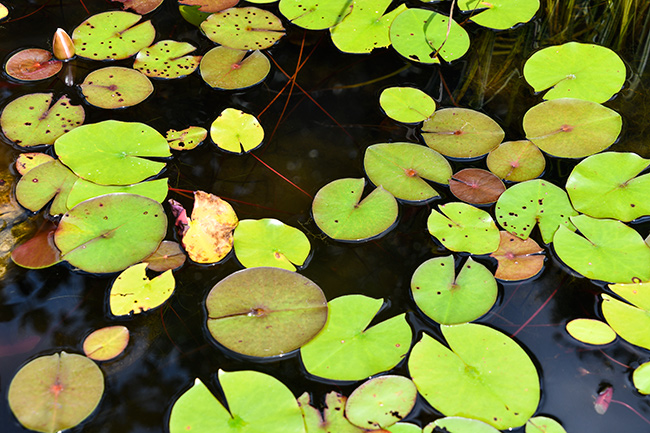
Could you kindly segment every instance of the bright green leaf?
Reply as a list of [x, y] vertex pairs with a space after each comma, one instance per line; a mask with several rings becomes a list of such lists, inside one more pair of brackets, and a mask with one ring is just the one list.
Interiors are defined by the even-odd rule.
[[349, 422], [344, 415], [344, 409], [347, 398], [335, 391], [331, 391], [325, 395], [325, 403], [323, 407], [322, 412], [318, 409], [310, 404], [310, 398], [309, 393], [305, 392], [298, 399], [306, 429], [306, 433], [366, 433], [367, 430], [357, 427]]
[[451, 416], [449, 417], [441, 418], [428, 425], [423, 429], [423, 433], [436, 433], [445, 429], [449, 432], [458, 433], [498, 433], [499, 431], [490, 425], [478, 420], [460, 417]]
[[459, 8], [464, 11], [470, 11], [478, 9], [480, 10], [472, 14], [470, 19], [477, 24], [494, 29], [501, 30], [508, 29], [520, 23], [524, 23], [531, 20], [539, 8], [540, 4], [540, 0], [492, 0], [488, 1], [476, 0], [460, 0], [458, 3]]
[[210, 135], [212, 139], [218, 147], [229, 152], [238, 153], [245, 153], [250, 151], [261, 145], [264, 135], [264, 131], [261, 125], [255, 116], [233, 108], [225, 108], [213, 122], [210, 128]]
[[380, 95], [379, 102], [381, 107], [388, 116], [397, 121], [405, 123], [418, 123], [430, 117], [434, 112], [436, 108], [436, 103], [430, 96], [418, 89], [410, 87], [392, 87], [384, 89]]
[[271, 12], [255, 7], [244, 7], [240, 8], [231, 8], [211, 15], [199, 25], [207, 37], [214, 42], [226, 47], [237, 50], [256, 50], [269, 48], [273, 45], [285, 34], [285, 30], [280, 19]]
[[171, 149], [176, 150], [190, 150], [195, 148], [204, 141], [207, 136], [208, 131], [204, 128], [195, 126], [191, 126], [178, 132], [172, 129], [167, 131], [166, 135], [166, 139], [168, 142]]
[[646, 395], [650, 394], [650, 361], [642, 364], [634, 370], [632, 377], [634, 385], [640, 393]]
[[78, 177], [66, 167], [58, 160], [54, 160], [38, 166], [26, 173], [19, 181], [16, 187], [16, 198], [21, 205], [30, 210], [36, 212], [40, 211], [50, 200], [54, 199], [49, 211], [51, 215], [56, 215], [64, 213], [68, 210], [67, 201], [71, 190]]
[[650, 334], [646, 331], [650, 325], [650, 310], [644, 309], [621, 301], [607, 294], [601, 294], [603, 300], [601, 308], [606, 321], [620, 337], [632, 344], [650, 350]]
[[546, 166], [546, 161], [542, 153], [539, 148], [527, 140], [503, 142], [496, 148], [490, 151], [487, 158], [487, 165], [490, 171], [504, 180], [515, 182], [520, 182], [533, 179], [539, 176], [543, 173]]
[[172, 295], [175, 287], [175, 280], [171, 270], [166, 271], [162, 274], [150, 280], [146, 275], [147, 263], [139, 263], [128, 268], [121, 273], [112, 285], [109, 297], [109, 301], [111, 313], [115, 316], [122, 316], [132, 314], [138, 314], [160, 306]]
[[311, 30], [320, 30], [327, 29], [341, 23], [345, 16], [351, 12], [353, 5], [353, 0], [329, 0], [325, 2], [321, 0], [280, 0], [279, 7], [280, 13], [294, 24], [300, 27]]
[[438, 206], [442, 214], [433, 208], [427, 222], [427, 226], [430, 234], [435, 237], [448, 249], [459, 252], [465, 251], [477, 255], [494, 252], [499, 247], [500, 237], [499, 232], [492, 218], [487, 212], [465, 203], [453, 202]]
[[579, 318], [571, 321], [566, 324], [566, 330], [572, 337], [581, 342], [594, 345], [603, 345], [608, 344], [615, 340], [616, 334], [612, 328], [602, 321], [593, 319]]
[[162, 204], [167, 195], [168, 189], [167, 179], [160, 179], [142, 182], [137, 184], [124, 186], [108, 185], [101, 185], [77, 178], [72, 186], [68, 195], [66, 204], [68, 209], [72, 208], [83, 201], [101, 195], [112, 193], [126, 193], [139, 195], [148, 197]]

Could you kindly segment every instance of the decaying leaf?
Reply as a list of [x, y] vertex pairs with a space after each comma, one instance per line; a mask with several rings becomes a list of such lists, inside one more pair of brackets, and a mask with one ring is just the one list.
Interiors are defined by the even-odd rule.
[[130, 9], [139, 14], [144, 15], [158, 8], [163, 2], [163, 0], [113, 0], [123, 4], [123, 10]]
[[198, 10], [202, 12], [213, 13], [221, 11], [235, 6], [238, 4], [239, 0], [179, 0], [179, 4], [195, 6], [199, 6]]

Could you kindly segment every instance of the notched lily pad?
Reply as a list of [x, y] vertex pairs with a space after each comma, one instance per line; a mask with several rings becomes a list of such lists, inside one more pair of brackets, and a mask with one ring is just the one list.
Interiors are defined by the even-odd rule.
[[162, 305], [172, 294], [175, 288], [175, 280], [171, 270], [166, 271], [160, 275], [150, 280], [146, 274], [147, 263], [139, 263], [128, 268], [121, 273], [114, 282], [110, 290], [109, 298], [110, 312], [115, 316], [120, 316], [132, 314], [139, 314]]
[[5, 72], [11, 77], [23, 81], [36, 81], [49, 78], [57, 74], [62, 69], [62, 62], [54, 58], [52, 52], [42, 49], [33, 48], [22, 50], [10, 57], [5, 64]]
[[130, 9], [139, 14], [144, 15], [153, 11], [159, 7], [163, 2], [165, 0], [115, 0], [123, 5], [123, 9]]
[[325, 2], [318, 0], [281, 0], [279, 4], [279, 9], [282, 15], [292, 22], [293, 24], [306, 29], [313, 30], [322, 30], [327, 29], [341, 23], [345, 16], [351, 12], [353, 5], [353, 0], [329, 0]]
[[572, 337], [581, 342], [593, 345], [605, 345], [613, 342], [616, 338], [616, 332], [607, 324], [599, 320], [582, 318], [572, 320], [566, 324], [566, 330]]
[[559, 422], [551, 418], [543, 416], [535, 416], [527, 421], [525, 429], [525, 433], [567, 433], [565, 429], [561, 425]]
[[83, 346], [84, 353], [90, 358], [97, 361], [104, 361], [112, 359], [120, 355], [124, 350], [128, 344], [129, 340], [129, 331], [125, 326], [117, 325], [102, 328], [94, 331], [84, 339]]
[[430, 117], [434, 112], [436, 108], [436, 103], [430, 96], [418, 89], [410, 87], [391, 87], [382, 91], [379, 100], [380, 106], [389, 117], [400, 122], [407, 123], [415, 123], [420, 122]]
[[147, 48], [140, 50], [136, 56], [133, 67], [135, 69], [150, 77], [169, 79], [185, 77], [193, 72], [198, 68], [202, 56], [190, 56], [186, 55], [197, 49], [189, 43], [170, 40], [163, 40]]
[[179, 269], [185, 262], [187, 257], [181, 247], [177, 242], [165, 240], [161, 242], [159, 246], [154, 253], [142, 260], [147, 264], [147, 268], [157, 272], [163, 272], [169, 270]]
[[36, 152], [30, 152], [26, 153], [21, 153], [16, 160], [15, 165], [16, 169], [21, 175], [25, 175], [29, 171], [34, 168], [42, 164], [53, 161], [55, 159], [48, 154]]
[[450, 190], [454, 196], [463, 201], [472, 204], [482, 205], [496, 202], [499, 197], [505, 190], [505, 186], [497, 176], [485, 170], [476, 168], [466, 168], [452, 175], [449, 182]]
[[133, 106], [138, 104], [146, 99], [153, 91], [153, 86], [150, 80], [143, 74], [133, 69], [121, 67], [107, 67], [91, 72], [80, 86], [82, 91], [88, 103], [101, 108], [110, 109], [115, 109]]
[[451, 416], [447, 417], [441, 418], [424, 427], [421, 433], [435, 433], [447, 431], [447, 432], [460, 433], [497, 433], [500, 431], [480, 420], [461, 417]]
[[536, 275], [542, 270], [545, 258], [544, 251], [533, 239], [529, 238], [524, 240], [505, 231], [501, 231], [499, 248], [489, 256], [498, 260], [498, 267], [495, 274], [495, 278], [505, 281], [516, 281], [528, 279]]
[[546, 161], [542, 153], [537, 146], [527, 140], [520, 140], [501, 143], [498, 147], [489, 152], [487, 159], [487, 165], [490, 171], [504, 180], [515, 182], [520, 182], [533, 179], [538, 177], [543, 173], [546, 166]]
[[481, 9], [471, 15], [470, 19], [477, 24], [486, 27], [499, 30], [503, 30], [508, 29], [520, 23], [524, 23], [531, 20], [539, 8], [540, 4], [540, 0], [493, 0], [489, 1], [465, 0], [460, 0], [458, 4], [459, 8], [464, 11], [472, 11]]
[[200, 65], [200, 72], [204, 81], [214, 88], [227, 90], [244, 88], [252, 86], [264, 80], [270, 71], [270, 63], [267, 57], [258, 50], [254, 51], [244, 58], [249, 51], [243, 50], [237, 50], [222, 46], [219, 46], [211, 50], [203, 56]]
[[238, 153], [247, 153], [261, 145], [264, 137], [264, 131], [261, 125], [255, 116], [233, 108], [225, 108], [210, 126], [210, 134], [211, 138], [218, 147], [229, 152]]
[[491, 216], [486, 212], [468, 204], [457, 202], [453, 202], [439, 206], [441, 213], [433, 209], [427, 221], [427, 226], [430, 234], [435, 237], [448, 249], [459, 252], [465, 251], [477, 255], [494, 252], [499, 246], [499, 232]]
[[117, 185], [103, 185], [97, 184], [81, 179], [76, 179], [69, 192], [66, 203], [67, 208], [70, 209], [85, 200], [102, 195], [113, 193], [125, 193], [134, 194], [150, 198], [160, 203], [162, 203], [166, 197], [168, 190], [167, 179], [159, 179], [147, 181], [132, 185], [121, 186]]
[[344, 410], [347, 399], [348, 398], [334, 391], [325, 394], [325, 402], [322, 411], [310, 404], [310, 398], [309, 393], [304, 392], [297, 400], [301, 410], [307, 432], [312, 433], [329, 433], [333, 432], [340, 433], [365, 433], [368, 429], [363, 429], [351, 424], [344, 415]]
[[54, 198], [49, 211], [51, 215], [56, 215], [64, 213], [69, 209], [67, 205], [68, 196], [72, 188], [78, 177], [66, 167], [58, 160], [54, 160], [38, 166], [26, 173], [19, 181], [16, 187], [16, 198], [21, 205], [32, 211], [36, 212], [41, 209]]
[[47, 223], [29, 240], [15, 248], [11, 252], [11, 258], [13, 262], [22, 267], [30, 269], [40, 269], [55, 265], [61, 261], [61, 257], [60, 252], [54, 243], [54, 233], [56, 229], [55, 225], [51, 223]]
[[178, 3], [184, 5], [197, 6], [200, 12], [209, 13], [213, 13], [217, 12], [236, 6], [239, 2], [239, 0], [179, 0]]
[[602, 294], [602, 309], [603, 315], [611, 328], [622, 338], [632, 344], [650, 350], [650, 336], [647, 331], [650, 321], [650, 310], [647, 306], [633, 305], [621, 301], [607, 294]]
[[359, 386], [348, 398], [345, 407], [345, 416], [352, 424], [365, 429], [384, 429], [390, 427], [408, 415], [414, 407], [417, 395], [417, 390], [413, 382], [406, 377], [395, 375], [384, 375], [370, 379]]
[[214, 42], [232, 49], [241, 50], [256, 50], [269, 48], [273, 45], [285, 34], [285, 30], [280, 19], [271, 12], [255, 7], [244, 7], [242, 8], [231, 8], [211, 15], [201, 23], [201, 28], [207, 37]]
[[168, 142], [171, 149], [176, 150], [191, 150], [195, 148], [203, 142], [207, 136], [208, 132], [205, 128], [195, 126], [191, 126], [178, 132], [172, 129], [167, 131], [166, 135], [166, 139]]

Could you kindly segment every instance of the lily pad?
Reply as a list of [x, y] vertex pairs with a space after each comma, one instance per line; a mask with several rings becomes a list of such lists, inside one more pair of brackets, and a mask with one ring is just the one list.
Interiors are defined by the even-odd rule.
[[143, 74], [133, 69], [121, 67], [107, 67], [91, 72], [80, 86], [82, 91], [88, 103], [101, 108], [110, 109], [114, 109], [128, 107], [138, 104], [146, 99], [153, 91], [153, 86], [150, 80]]
[[606, 294], [602, 294], [603, 301], [601, 306], [604, 317], [611, 328], [622, 338], [632, 344], [650, 350], [650, 336], [647, 331], [650, 321], [650, 310], [626, 303]]
[[10, 102], [4, 109], [0, 118], [0, 124], [6, 137], [22, 147], [28, 147], [53, 144], [56, 139], [84, 122], [85, 115], [83, 107], [72, 105], [68, 97], [64, 95], [53, 104], [53, 93], [36, 93], [22, 96]]
[[542, 270], [545, 258], [544, 251], [532, 238], [523, 240], [505, 231], [501, 231], [499, 248], [489, 256], [498, 260], [498, 266], [495, 275], [496, 278], [504, 281], [518, 281], [528, 279], [536, 275]]
[[502, 141], [505, 135], [504, 131], [496, 122], [486, 115], [475, 110], [460, 108], [448, 108], [437, 111], [428, 119], [424, 123], [422, 127], [422, 134], [425, 141], [428, 146], [446, 156], [457, 158], [477, 158], [486, 154], [497, 147]]
[[23, 81], [36, 81], [49, 78], [57, 74], [62, 68], [62, 62], [54, 58], [52, 53], [46, 50], [35, 48], [22, 50], [11, 56], [7, 61], [5, 65], [5, 72], [11, 77]]
[[206, 20], [202, 22], [200, 27], [208, 38], [218, 44], [236, 50], [256, 50], [269, 48], [285, 35], [285, 30], [280, 19], [271, 12], [255, 7], [243, 7], [241, 8], [233, 8], [212, 14]]
[[8, 390], [8, 400], [12, 411], [23, 427], [41, 432], [52, 433], [71, 428], [79, 424], [95, 410], [104, 392], [104, 380], [102, 372], [94, 362], [84, 356], [63, 352], [39, 357], [24, 365], [13, 378]]
[[646, 395], [650, 394], [650, 362], [646, 362], [635, 369], [632, 376], [633, 382], [639, 393]]
[[56, 215], [64, 213], [70, 208], [67, 205], [68, 196], [72, 188], [78, 177], [66, 167], [58, 160], [53, 161], [42, 164], [27, 172], [19, 181], [16, 187], [16, 197], [19, 203], [26, 208], [34, 212], [38, 212], [49, 202], [54, 199], [50, 207], [49, 211], [51, 215]]
[[418, 425], [406, 422], [399, 422], [385, 429], [383, 429], [390, 433], [422, 433], [422, 430]]
[[71, 265], [88, 272], [104, 273], [118, 272], [140, 261], [154, 252], [167, 232], [167, 218], [161, 204], [149, 198], [131, 194], [115, 193], [93, 198], [81, 203], [63, 215], [54, 238], [57, 247], [61, 250], [63, 259], [68, 261]]
[[[461, 325], [441, 326], [441, 331], [451, 350], [426, 334], [413, 348], [408, 363], [411, 375], [419, 391], [434, 408], [446, 416], [465, 416], [485, 422], [500, 430], [515, 428], [524, 425], [536, 410], [540, 397], [539, 377], [534, 364], [526, 353], [515, 341], [498, 331], [483, 325], [469, 323]], [[462, 390], [462, 392], [448, 392], [451, 390]]]
[[78, 56], [94, 60], [115, 60], [128, 58], [142, 49], [151, 45], [155, 36], [155, 30], [150, 21], [137, 24], [141, 19], [141, 15], [120, 11], [112, 11], [96, 14], [87, 19], [74, 29], [72, 37]]
[[642, 158], [634, 153], [626, 153], [606, 152], [590, 156], [576, 165], [567, 180], [566, 188], [574, 208], [578, 211], [596, 218], [611, 218], [625, 221], [629, 221], [650, 214], [650, 174], [637, 176], [649, 166], [650, 160]]
[[490, 271], [482, 265], [469, 257], [456, 277], [453, 257], [451, 255], [427, 260], [416, 269], [411, 280], [411, 292], [418, 307], [430, 318], [438, 323], [447, 325], [470, 322], [477, 319], [487, 313], [496, 301], [498, 290], [496, 282]]
[[329, 0], [325, 2], [318, 0], [280, 0], [279, 7], [280, 13], [294, 24], [300, 27], [311, 30], [323, 30], [335, 26], [340, 23], [346, 15], [350, 13], [353, 7], [353, 0]]
[[382, 143], [369, 146], [366, 150], [364, 158], [364, 166], [366, 173], [373, 184], [380, 185], [398, 199], [413, 202], [424, 202], [440, 196], [437, 191], [425, 180], [429, 180], [448, 185], [452, 170], [448, 162], [444, 157], [434, 150], [418, 144], [401, 143]]
[[163, 40], [147, 48], [140, 50], [136, 56], [134, 63], [133, 68], [141, 72], [148, 77], [152, 77], [169, 79], [185, 77], [193, 72], [198, 68], [202, 56], [186, 56], [197, 48], [186, 42], [179, 42], [171, 40]]
[[187, 257], [177, 242], [164, 240], [161, 243], [154, 253], [142, 260], [147, 263], [147, 268], [157, 272], [163, 272], [169, 270], [179, 269], [185, 262]]
[[646, 282], [640, 282], [617, 284], [610, 284], [608, 287], [615, 293], [636, 306], [643, 309], [650, 311], [650, 281]]
[[59, 138], [55, 143], [55, 151], [63, 163], [69, 167], [80, 177], [92, 182], [104, 185], [128, 185], [136, 183], [155, 175], [165, 167], [164, 163], [147, 160], [142, 157], [167, 157], [171, 155], [170, 149], [164, 137], [154, 129], [142, 123], [136, 123], [109, 120], [101, 122], [82, 126]]
[[251, 356], [262, 357], [281, 355], [292, 351], [302, 346], [313, 338], [324, 327], [328, 314], [327, 302], [323, 293], [317, 285], [305, 277], [292, 271], [268, 267], [260, 267], [238, 271], [222, 280], [212, 288], [206, 300], [206, 305], [208, 317], [207, 324], [209, 332], [219, 343], [236, 352]]
[[431, 423], [424, 428], [422, 433], [435, 433], [447, 431], [447, 432], [460, 433], [498, 433], [499, 431], [490, 425], [478, 420], [460, 417], [446, 417], [437, 420]]
[[233, 108], [225, 108], [210, 126], [210, 135], [212, 139], [218, 147], [229, 152], [238, 153], [246, 153], [260, 146], [264, 137], [264, 131], [261, 125], [255, 116]]
[[286, 225], [279, 220], [267, 218], [259, 220], [241, 220], [234, 233], [234, 247], [237, 258], [244, 267], [249, 268], [260, 266], [276, 267], [295, 272], [297, 266], [302, 266], [309, 255], [311, 248], [310, 242], [303, 232], [293, 227]]
[[452, 202], [438, 207], [442, 213], [432, 210], [427, 222], [428, 232], [435, 237], [448, 249], [459, 252], [465, 251], [476, 255], [492, 253], [498, 248], [500, 239], [499, 232], [491, 216], [486, 212], [468, 204], [457, 202]]
[[470, 11], [478, 9], [484, 9], [472, 14], [470, 19], [477, 24], [486, 27], [499, 30], [503, 30], [508, 29], [520, 23], [524, 23], [530, 21], [540, 7], [540, 0], [492, 0], [488, 2], [476, 0], [459, 0], [458, 7], [464, 11]]
[[7, 7], [0, 3], [0, 21], [7, 17], [8, 16], [9, 12]]
[[593, 345], [605, 345], [613, 342], [616, 338], [616, 332], [607, 324], [599, 320], [582, 318], [572, 320], [566, 324], [566, 330], [572, 337], [581, 342]]
[[555, 251], [561, 260], [570, 267], [587, 278], [617, 283], [627, 283], [639, 281], [650, 281], [650, 249], [638, 232], [619, 221], [595, 219], [585, 215], [571, 217], [571, 221], [581, 233], [582, 237], [561, 225], [553, 239]]
[[204, 128], [195, 126], [191, 126], [180, 131], [172, 130], [167, 131], [166, 135], [166, 139], [168, 142], [171, 149], [176, 150], [191, 150], [195, 148], [203, 142], [207, 136], [207, 130]]
[[239, 2], [239, 0], [179, 0], [178, 3], [184, 5], [197, 6], [199, 11], [209, 13], [213, 13], [217, 12], [236, 6]]
[[580, 158], [597, 153], [605, 149], [615, 142], [622, 128], [622, 119], [618, 113], [608, 108], [594, 102], [575, 99], [565, 98], [543, 102], [529, 109], [523, 119], [523, 126], [527, 138], [542, 150], [553, 156], [568, 158]]
[[505, 186], [501, 180], [493, 174], [485, 170], [476, 168], [467, 168], [454, 173], [449, 182], [450, 190], [454, 196], [467, 203], [481, 205], [494, 203], [505, 190]]
[[83, 346], [84, 353], [90, 358], [97, 361], [104, 361], [112, 359], [120, 355], [124, 350], [128, 344], [129, 340], [129, 331], [125, 326], [117, 325], [102, 328], [94, 331], [84, 339]]
[[390, 27], [390, 39], [394, 49], [400, 54], [408, 59], [423, 63], [440, 63], [440, 58], [450, 62], [463, 56], [469, 48], [470, 42], [467, 32], [456, 22], [448, 17], [429, 10], [417, 8], [410, 8], [405, 10], [395, 18]]
[[347, 295], [332, 300], [328, 303], [329, 315], [324, 328], [315, 338], [301, 348], [301, 358], [308, 373], [326, 379], [347, 381], [364, 379], [381, 372], [389, 370], [399, 363], [409, 350], [413, 332], [405, 319], [405, 314], [398, 315], [368, 328], [370, 323], [383, 304], [382, 299], [375, 299], [360, 295]]
[[36, 152], [29, 152], [27, 153], [22, 153], [17, 157], [15, 165], [16, 169], [21, 175], [25, 175], [29, 171], [34, 168], [45, 163], [49, 162], [54, 161], [54, 158], [48, 154]]
[[385, 375], [370, 379], [358, 387], [348, 398], [345, 407], [345, 415], [352, 424], [364, 428], [383, 429], [391, 426], [408, 415], [414, 407], [417, 395], [417, 390], [413, 382], [406, 377], [395, 375]]
[[114, 0], [123, 4], [123, 9], [130, 9], [139, 14], [144, 15], [153, 11], [159, 7], [162, 4], [164, 0]]
[[567, 433], [565, 429], [561, 425], [559, 422], [551, 418], [543, 416], [537, 416], [532, 418], [527, 421], [525, 429], [525, 433]]
[[436, 108], [436, 103], [430, 96], [418, 89], [410, 87], [390, 87], [381, 92], [379, 102], [381, 107], [388, 116], [397, 121], [405, 123], [418, 123], [430, 117], [434, 112]]
[[60, 252], [54, 243], [54, 233], [56, 229], [55, 225], [51, 223], [47, 223], [29, 240], [15, 248], [11, 252], [11, 258], [13, 262], [22, 267], [30, 269], [40, 269], [52, 266], [60, 262], [61, 258]]
[[160, 306], [171, 296], [175, 288], [175, 280], [171, 270], [166, 271], [160, 275], [150, 280], [146, 274], [147, 263], [138, 263], [128, 268], [121, 273], [114, 282], [111, 288], [109, 298], [110, 312], [115, 316], [122, 316], [132, 314], [138, 314]]
[[391, 193], [379, 186], [361, 201], [360, 200], [366, 181], [362, 178], [357, 179], [347, 178], [333, 181], [321, 188], [313, 199], [312, 210], [315, 223], [325, 234], [336, 240], [349, 241], [360, 241], [369, 239], [382, 234], [391, 228], [398, 216], [398, 205]]
[[602, 103], [608, 100], [621, 89], [624, 84], [626, 76], [626, 67], [620, 57], [612, 50], [603, 46], [573, 42], [569, 42], [562, 45], [547, 47], [536, 52], [526, 61], [523, 71], [524, 77], [529, 84], [538, 92], [551, 88], [544, 96], [544, 99], [551, 100], [561, 98], [573, 98]]
[[199, 27], [201, 23], [211, 15], [211, 13], [203, 12], [199, 11], [199, 6], [191, 6], [183, 5], [179, 4], [178, 8], [181, 15], [186, 21], [195, 26]]
[[144, 196], [152, 199], [160, 203], [162, 203], [166, 197], [168, 190], [167, 179], [160, 179], [143, 182], [137, 184], [124, 186], [108, 185], [101, 185], [77, 178], [71, 188], [67, 197], [66, 207], [69, 209], [86, 200], [101, 195], [113, 193], [126, 193]]
[[487, 165], [490, 171], [504, 180], [515, 182], [520, 182], [533, 179], [538, 177], [543, 173], [546, 166], [546, 161], [542, 153], [539, 148], [527, 140], [503, 142], [496, 148], [489, 152], [487, 159]]
[[254, 85], [264, 80], [270, 70], [270, 63], [267, 57], [258, 50], [252, 52], [245, 59], [244, 56], [249, 52], [245, 50], [235, 50], [227, 47], [219, 46], [211, 50], [203, 56], [200, 65], [200, 72], [202, 77], [211, 87], [226, 90], [246, 88]]
[[325, 395], [325, 403], [322, 410], [322, 415], [320, 410], [310, 404], [310, 398], [309, 393], [305, 392], [297, 400], [303, 416], [307, 433], [365, 433], [369, 430], [360, 428], [350, 423], [344, 415], [344, 410], [347, 398], [333, 390]]

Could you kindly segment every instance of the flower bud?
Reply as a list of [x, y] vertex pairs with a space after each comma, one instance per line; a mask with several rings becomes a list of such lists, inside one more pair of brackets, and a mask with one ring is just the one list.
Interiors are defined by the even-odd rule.
[[73, 43], [69, 35], [62, 29], [58, 28], [55, 33], [53, 41], [53, 52], [55, 57], [60, 60], [70, 60], [75, 54], [75, 48]]

